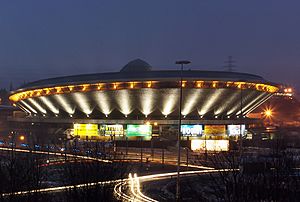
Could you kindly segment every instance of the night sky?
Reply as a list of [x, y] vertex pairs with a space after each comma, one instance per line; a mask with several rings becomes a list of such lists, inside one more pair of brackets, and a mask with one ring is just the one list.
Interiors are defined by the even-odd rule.
[[12, 81], [15, 88], [25, 82], [52, 77], [86, 73], [118, 71], [129, 61], [138, 58], [145, 60], [156, 69], [174, 69], [179, 67], [174, 64], [177, 59], [187, 59], [193, 62], [187, 68], [202, 70], [225, 70], [224, 62], [230, 54], [236, 61], [235, 71], [246, 72], [260, 75], [270, 81], [289, 84], [300, 89], [300, 27], [300, 0], [253, 0], [249, 1], [233, 0], [214, 1], [210, 0], [154, 0], [150, 1], [140, 0], [112, 0], [108, 1], [94, 0], [60, 0], [42, 1], [20, 0], [18, 1], [0, 1], [0, 88], [7, 88]]

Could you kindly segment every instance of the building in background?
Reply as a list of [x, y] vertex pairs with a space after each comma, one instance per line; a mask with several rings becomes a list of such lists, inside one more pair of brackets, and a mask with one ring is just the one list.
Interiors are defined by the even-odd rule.
[[[233, 72], [208, 71], [190, 70], [185, 71], [171, 70], [153, 70], [149, 64], [139, 59], [130, 62], [122, 68], [120, 72], [80, 75], [52, 78], [29, 83], [12, 92], [9, 98], [12, 102], [26, 113], [26, 117], [16, 117], [11, 120], [15, 123], [27, 123], [33, 125], [40, 125], [44, 133], [67, 133], [68, 136], [90, 141], [108, 141], [112, 139], [120, 141], [128, 140], [136, 141], [142, 139], [146, 141], [155, 138], [172, 141], [176, 139], [177, 127], [179, 115], [180, 86], [183, 90], [182, 111], [181, 110], [182, 122], [181, 131], [183, 140], [187, 140], [193, 150], [203, 149], [203, 145], [212, 150], [229, 150], [229, 140], [235, 140], [241, 135], [246, 135], [247, 126], [257, 121], [246, 116], [280, 90], [277, 85], [268, 81], [257, 75]], [[181, 75], [183, 80], [181, 87], [180, 82]]]

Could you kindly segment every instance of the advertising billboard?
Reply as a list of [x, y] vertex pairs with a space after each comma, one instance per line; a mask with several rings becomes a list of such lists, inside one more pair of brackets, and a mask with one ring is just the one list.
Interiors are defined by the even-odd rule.
[[96, 124], [74, 124], [74, 135], [77, 136], [98, 136], [98, 125]]
[[101, 125], [100, 128], [100, 135], [103, 136], [123, 136], [124, 134], [124, 130], [123, 125], [117, 124], [113, 125]]
[[239, 136], [240, 134], [244, 135], [245, 131], [245, 125], [228, 125], [228, 135], [231, 136]]
[[225, 125], [205, 125], [204, 134], [206, 135], [217, 136], [224, 135], [226, 134], [226, 130]]
[[136, 137], [134, 136], [144, 137], [151, 136], [152, 134], [152, 126], [150, 125], [127, 125], [127, 137]]
[[201, 125], [181, 125], [181, 132], [182, 136], [198, 137], [202, 136], [203, 132], [203, 126]]
[[197, 139], [199, 140], [192, 140], [191, 143], [191, 150], [196, 151], [205, 151], [203, 150], [210, 151], [228, 151], [229, 149], [229, 140], [201, 140]]

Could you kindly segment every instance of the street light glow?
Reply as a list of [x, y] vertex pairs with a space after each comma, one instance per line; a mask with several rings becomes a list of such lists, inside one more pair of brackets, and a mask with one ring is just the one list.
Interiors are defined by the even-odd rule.
[[264, 115], [269, 118], [273, 116], [273, 110], [269, 108], [270, 109], [267, 109], [264, 111]]

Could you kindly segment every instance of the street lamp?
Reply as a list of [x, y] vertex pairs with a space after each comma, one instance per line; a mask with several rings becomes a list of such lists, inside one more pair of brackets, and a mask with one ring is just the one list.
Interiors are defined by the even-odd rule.
[[242, 132], [243, 118], [243, 83], [246, 82], [242, 80], [238, 82], [241, 84], [239, 84], [240, 90], [240, 133], [239, 148], [240, 158], [242, 155], [242, 149], [243, 145], [242, 147], [243, 139], [242, 141], [243, 136]]
[[177, 64], [181, 65], [180, 78], [180, 92], [179, 109], [179, 115], [178, 130], [177, 143], [178, 148], [177, 165], [177, 173], [176, 190], [176, 201], [179, 201], [180, 199], [180, 149], [181, 131], [181, 118], [182, 100], [182, 83], [183, 65], [188, 64], [192, 63], [191, 62], [187, 60], [179, 60], [181, 61], [176, 61], [175, 64]]
[[272, 119], [274, 115], [274, 110], [270, 107], [267, 108], [263, 110], [265, 111], [263, 113], [265, 121], [266, 121], [265, 124], [271, 125]]
[[22, 141], [26, 140], [25, 139], [25, 136], [23, 135], [22, 135], [18, 138]]
[[273, 116], [273, 112], [272, 109], [266, 109], [264, 112], [265, 116], [268, 118], [272, 117]]

